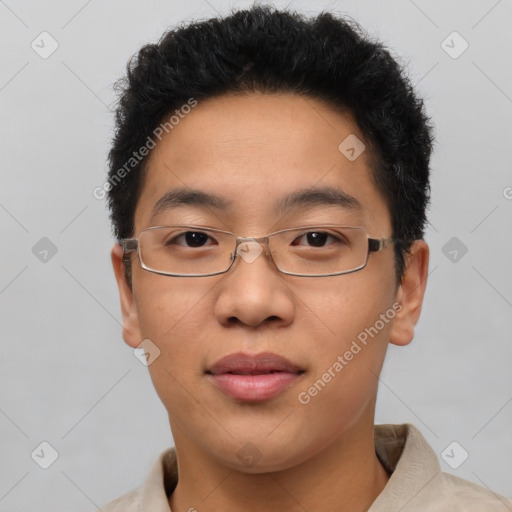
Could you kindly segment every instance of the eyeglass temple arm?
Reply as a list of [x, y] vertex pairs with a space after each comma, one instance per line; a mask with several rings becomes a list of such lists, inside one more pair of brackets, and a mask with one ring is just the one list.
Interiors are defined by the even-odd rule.
[[123, 249], [124, 253], [129, 252], [136, 250], [137, 250], [138, 244], [138, 240], [135, 238], [129, 238], [125, 239], [119, 240], [119, 243]]
[[377, 252], [383, 249], [392, 244], [395, 240], [391, 238], [387, 238], [377, 239], [369, 238], [368, 241], [368, 246], [369, 252]]
[[131, 261], [129, 257], [130, 252], [137, 250], [138, 246], [138, 240], [135, 238], [131, 238], [129, 239], [124, 239], [117, 241], [121, 246], [123, 250], [123, 260], [125, 271], [125, 277], [128, 284], [131, 289], [132, 286], [132, 274]]

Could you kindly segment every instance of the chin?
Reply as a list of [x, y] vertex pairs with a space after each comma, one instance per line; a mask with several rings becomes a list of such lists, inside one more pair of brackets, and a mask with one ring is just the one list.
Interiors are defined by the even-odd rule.
[[243, 443], [238, 443], [234, 446], [226, 447], [222, 454], [216, 453], [212, 453], [213, 457], [221, 464], [239, 472], [249, 474], [259, 474], [283, 471], [299, 465], [315, 455], [315, 451], [313, 447], [305, 447], [302, 442], [290, 441], [293, 437], [278, 443], [270, 443], [266, 435], [262, 435], [259, 439]]

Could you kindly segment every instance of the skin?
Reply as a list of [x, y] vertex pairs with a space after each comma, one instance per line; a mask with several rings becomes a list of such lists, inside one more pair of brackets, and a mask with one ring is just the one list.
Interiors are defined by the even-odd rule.
[[[379, 375], [389, 343], [403, 346], [411, 342], [421, 309], [427, 279], [429, 248], [421, 239], [413, 244], [402, 282], [396, 283], [392, 246], [371, 255], [364, 270], [336, 277], [306, 278], [280, 274], [264, 254], [251, 264], [239, 259], [228, 273], [218, 276], [191, 278], [161, 276], [141, 269], [136, 254], [132, 255], [133, 289], [126, 284], [120, 246], [114, 245], [111, 256], [120, 294], [124, 341], [134, 349], [147, 337], [158, 346], [162, 354], [148, 367], [156, 390], [168, 412], [179, 463], [179, 482], [168, 502], [174, 512], [188, 511], [192, 506], [200, 512], [224, 510], [335, 511], [365, 512], [383, 489], [389, 477], [374, 452], [374, 415]], [[372, 238], [391, 237], [391, 215], [372, 179], [368, 163], [369, 149], [352, 163], [337, 148], [350, 133], [365, 141], [354, 120], [317, 100], [294, 95], [251, 95], [228, 95], [200, 102], [153, 150], [148, 163], [148, 170], [135, 213], [135, 233], [146, 227], [162, 224], [196, 224], [228, 230], [240, 235], [258, 237], [280, 229], [302, 225], [337, 223], [364, 227]], [[237, 352], [253, 354], [265, 351], [278, 353], [306, 371], [294, 385], [272, 399], [261, 403], [239, 403], [215, 388], [205, 376], [204, 369], [222, 357]], [[362, 212], [347, 211], [338, 206], [304, 207], [276, 215], [273, 202], [295, 190], [313, 186], [335, 186], [360, 200]], [[397, 302], [403, 308], [306, 406], [296, 398], [325, 373], [361, 333]], [[195, 188], [233, 201], [226, 212], [195, 206], [180, 207], [151, 219], [151, 208], [166, 191], [179, 187]], [[249, 442], [262, 454], [255, 466], [247, 467], [236, 455]]]

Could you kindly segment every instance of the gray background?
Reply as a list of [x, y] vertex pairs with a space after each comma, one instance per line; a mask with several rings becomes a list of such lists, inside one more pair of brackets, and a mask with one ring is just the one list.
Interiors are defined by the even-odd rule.
[[[105, 180], [106, 158], [113, 126], [114, 81], [123, 74], [126, 61], [144, 42], [157, 40], [165, 28], [183, 20], [206, 18], [251, 3], [214, 0], [150, 1], [53, 0], [48, 2], [0, 0], [0, 160], [1, 164], [0, 221], [2, 238], [0, 276], [0, 316], [3, 356], [0, 360], [0, 511], [88, 511], [140, 485], [155, 457], [172, 442], [166, 412], [155, 394], [147, 371], [122, 340], [117, 291], [108, 253], [113, 243], [105, 203], [93, 197], [92, 191]], [[423, 312], [413, 343], [405, 348], [391, 346], [381, 378], [376, 423], [414, 422], [437, 452], [442, 469], [512, 497], [512, 275], [511, 271], [512, 181], [510, 154], [512, 128], [511, 1], [302, 1], [274, 3], [312, 14], [324, 8], [351, 15], [403, 60], [436, 125], [437, 143], [432, 163], [432, 204], [427, 239], [431, 248], [430, 276]], [[59, 45], [55, 53], [43, 60], [30, 46], [43, 30], [49, 32]], [[59, 458], [45, 471], [30, 456], [44, 440], [58, 451]], [[442, 459], [442, 451], [454, 440], [469, 453], [469, 458], [455, 470]], [[462, 40], [450, 35], [455, 30], [470, 44], [465, 52], [453, 58], [462, 48]], [[50, 239], [58, 252], [40, 253], [49, 245], [42, 237]], [[460, 458], [462, 451], [457, 446], [452, 459]]]

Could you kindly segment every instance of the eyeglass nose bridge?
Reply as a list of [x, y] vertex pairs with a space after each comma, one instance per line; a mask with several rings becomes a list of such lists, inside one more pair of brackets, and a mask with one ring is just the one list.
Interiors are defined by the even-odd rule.
[[[266, 246], [266, 254], [270, 254], [268, 247], [269, 236], [263, 237], [236, 237], [236, 244], [234, 252], [232, 256], [234, 262], [239, 255], [245, 262], [250, 264], [257, 260], [264, 250], [262, 245]], [[272, 263], [275, 263], [271, 255], [270, 256]]]

